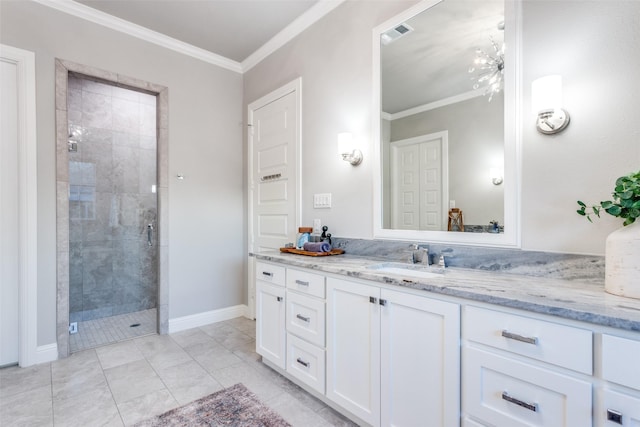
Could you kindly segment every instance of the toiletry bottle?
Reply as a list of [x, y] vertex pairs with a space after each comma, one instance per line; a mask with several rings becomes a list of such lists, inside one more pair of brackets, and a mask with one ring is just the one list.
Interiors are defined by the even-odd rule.
[[310, 234], [313, 229], [312, 227], [299, 227], [299, 231], [297, 241], [297, 248], [299, 249], [303, 249], [304, 244], [310, 241]]

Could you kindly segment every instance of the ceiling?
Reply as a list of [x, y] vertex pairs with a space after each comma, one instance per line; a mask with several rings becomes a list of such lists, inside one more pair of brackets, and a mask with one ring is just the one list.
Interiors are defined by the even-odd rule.
[[496, 54], [490, 42], [491, 37], [500, 47], [504, 40], [504, 31], [498, 30], [497, 26], [499, 22], [504, 21], [504, 0], [484, 0], [480, 1], [459, 0], [441, 2], [406, 21], [414, 30], [381, 48], [382, 110], [387, 113], [392, 114], [473, 91], [473, 82], [469, 70], [476, 56], [476, 49], [480, 48], [490, 54]]
[[237, 62], [243, 61], [316, 4], [319, 0], [76, 0], [76, 2], [124, 20], [138, 25]]

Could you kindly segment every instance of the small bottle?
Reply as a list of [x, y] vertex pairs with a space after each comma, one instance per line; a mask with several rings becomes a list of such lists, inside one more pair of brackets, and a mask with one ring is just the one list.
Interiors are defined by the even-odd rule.
[[303, 249], [305, 243], [309, 242], [310, 238], [310, 234], [314, 228], [310, 227], [299, 227], [299, 231], [296, 244], [298, 249]]

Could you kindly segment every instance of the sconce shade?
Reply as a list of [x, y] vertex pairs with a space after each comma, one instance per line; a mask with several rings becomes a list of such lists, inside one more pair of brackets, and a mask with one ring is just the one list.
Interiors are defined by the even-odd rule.
[[559, 75], [550, 75], [534, 80], [532, 83], [532, 110], [537, 113], [541, 111], [549, 110], [562, 107], [562, 77]]
[[558, 133], [566, 128], [570, 121], [569, 115], [562, 107], [563, 103], [562, 98], [562, 79], [560, 75], [550, 75], [532, 81], [532, 109], [537, 115], [536, 127], [539, 132], [545, 134], [553, 134]]
[[342, 155], [351, 153], [353, 149], [353, 135], [348, 132], [338, 133], [338, 154]]

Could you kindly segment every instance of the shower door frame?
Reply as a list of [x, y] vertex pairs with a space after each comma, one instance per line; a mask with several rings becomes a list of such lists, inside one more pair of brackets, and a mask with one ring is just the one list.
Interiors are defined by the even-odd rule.
[[56, 242], [57, 268], [57, 308], [56, 327], [58, 358], [65, 358], [69, 355], [69, 189], [68, 121], [67, 106], [68, 76], [72, 72], [126, 89], [139, 90], [156, 95], [157, 107], [156, 121], [157, 133], [157, 208], [158, 252], [157, 315], [157, 331], [161, 334], [168, 333], [169, 294], [168, 269], [169, 254], [168, 237], [168, 88], [131, 77], [60, 59], [55, 60], [56, 93], [55, 105], [56, 109], [56, 226], [57, 231]]

